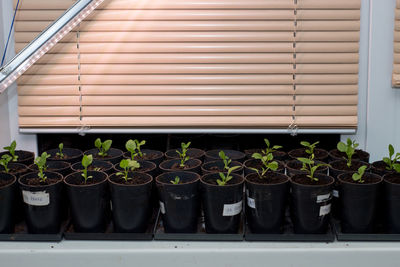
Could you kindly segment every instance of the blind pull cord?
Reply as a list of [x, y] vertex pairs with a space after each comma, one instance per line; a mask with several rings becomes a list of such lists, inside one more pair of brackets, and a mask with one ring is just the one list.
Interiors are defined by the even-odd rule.
[[296, 136], [298, 133], [298, 126], [296, 120], [296, 72], [297, 66], [296, 61], [297, 57], [296, 52], [296, 48], [297, 26], [297, 8], [298, 0], [294, 0], [294, 18], [293, 39], [293, 67], [292, 84], [293, 88], [292, 95], [292, 111], [291, 122], [289, 126], [288, 127], [289, 132], [292, 136]]
[[79, 117], [80, 127], [78, 127], [78, 134], [83, 137], [90, 128], [84, 124], [82, 118], [83, 118], [82, 111], [83, 104], [82, 101], [83, 99], [82, 94], [82, 90], [81, 71], [81, 62], [80, 43], [80, 25], [79, 23], [76, 35], [77, 41], [77, 61], [78, 75], [77, 80], [78, 78], [79, 101]]

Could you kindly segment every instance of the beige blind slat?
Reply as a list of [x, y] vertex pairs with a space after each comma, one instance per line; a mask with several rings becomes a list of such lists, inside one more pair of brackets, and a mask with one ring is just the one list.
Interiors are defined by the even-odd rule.
[[392, 86], [395, 87], [400, 87], [400, 64], [399, 66], [400, 60], [400, 1], [396, 1], [395, 17], [394, 38], [394, 61], [392, 75]]

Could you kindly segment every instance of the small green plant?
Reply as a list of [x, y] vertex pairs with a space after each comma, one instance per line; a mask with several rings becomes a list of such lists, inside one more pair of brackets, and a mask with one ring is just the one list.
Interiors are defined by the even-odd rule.
[[188, 149], [191, 143], [191, 142], [186, 143], [186, 144], [182, 142], [181, 144], [181, 148], [182, 152], [179, 152], [179, 150], [176, 150], [180, 158], [180, 167], [184, 167], [186, 162], [191, 158], [187, 155], [187, 153]]
[[84, 169], [82, 171], [82, 176], [84, 179], [84, 183], [86, 184], [88, 179], [92, 179], [93, 178], [92, 176], [88, 176], [88, 167], [92, 164], [93, 160], [93, 156], [91, 155], [84, 155], [82, 159], [82, 165]]
[[116, 175], [119, 176], [123, 176], [123, 178], [127, 183], [127, 181], [133, 179], [128, 177], [130, 171], [134, 171], [136, 169], [140, 168], [140, 164], [137, 161], [129, 159], [122, 159], [119, 165], [124, 170], [121, 172], [117, 172]]
[[175, 185], [179, 184], [180, 182], [180, 177], [179, 176], [175, 176], [174, 180], [171, 180], [170, 182]]
[[316, 149], [317, 144], [319, 144], [319, 141], [316, 142], [312, 144], [306, 141], [301, 141], [300, 144], [305, 147], [305, 152], [310, 155], [313, 155], [314, 153], [315, 147]]
[[219, 153], [219, 156], [222, 160], [224, 164], [224, 168], [225, 170], [229, 170], [229, 166], [232, 161], [224, 152], [224, 151], [221, 150]]
[[393, 145], [389, 144], [388, 148], [389, 152], [389, 157], [384, 157], [383, 160], [387, 165], [386, 168], [387, 170], [391, 170], [395, 169], [396, 171], [396, 168], [400, 170], [400, 163], [397, 162], [400, 160], [400, 153], [396, 153], [396, 155], [395, 156], [395, 151]]
[[47, 158], [48, 158], [51, 156], [45, 152], [43, 152], [39, 158], [38, 156], [35, 160], [35, 163], [37, 166], [39, 172], [38, 175], [39, 179], [40, 177], [41, 182], [45, 182], [47, 178], [45, 174], [44, 173], [47, 169], [47, 164], [46, 166]]
[[139, 142], [136, 138], [135, 140], [129, 139], [131, 140], [128, 140], [125, 146], [127, 150], [127, 151], [131, 153], [131, 158], [133, 161], [135, 157], [140, 156], [138, 157], [143, 157], [143, 154], [140, 147], [146, 143], [145, 139]]
[[236, 170], [237, 169], [241, 167], [239, 166], [235, 166], [230, 168], [229, 168], [226, 174], [225, 174], [222, 172], [219, 173], [219, 175], [221, 179], [217, 179], [217, 184], [220, 186], [224, 186], [234, 177], [230, 175], [232, 171]]
[[63, 150], [64, 146], [63, 143], [60, 143], [58, 147], [59, 151], [59, 152], [56, 153], [56, 157], [57, 156], [62, 159], [66, 156], [63, 154]]
[[325, 166], [329, 166], [329, 164], [321, 163], [316, 164], [316, 163], [314, 160], [314, 154], [312, 154], [310, 158], [305, 158], [301, 157], [296, 159], [303, 163], [301, 170], [305, 171], [308, 173], [307, 176], [308, 177], [313, 181], [317, 181], [319, 180], [316, 176], [315, 178], [315, 173], [318, 169], [319, 168]]
[[95, 141], [95, 147], [98, 148], [99, 152], [98, 153], [99, 156], [104, 157], [108, 155], [107, 152], [111, 147], [112, 143], [112, 140], [107, 140], [103, 142], [102, 142], [100, 138], [97, 138]]
[[9, 173], [10, 169], [9, 171], [8, 165], [9, 163], [12, 159], [12, 157], [10, 155], [6, 154], [2, 156], [0, 160], [0, 165], [4, 167], [4, 171], [7, 173]]
[[260, 178], [261, 179], [263, 179], [269, 170], [276, 171], [278, 168], [279, 167], [278, 162], [274, 161], [273, 160], [273, 155], [271, 152], [265, 155], [262, 155], [258, 153], [255, 153], [251, 156], [255, 159], [261, 160], [262, 164], [261, 171], [255, 168], [250, 168], [255, 171], [256, 171]]
[[15, 150], [17, 145], [15, 140], [9, 145], [11, 146], [3, 147], [3, 149], [8, 151], [12, 158], [12, 161], [15, 162], [18, 160], [18, 156], [16, 155], [15, 154]]
[[347, 166], [350, 168], [352, 164], [352, 158], [354, 154], [356, 149], [359, 145], [355, 140], [353, 142], [349, 137], [346, 142], [347, 143], [341, 142], [340, 141], [337, 145], [337, 149], [341, 152], [345, 153], [347, 157], [348, 158], [344, 157], [344, 158], [347, 162]]
[[267, 147], [265, 150], [262, 150], [262, 154], [267, 155], [267, 154], [272, 153], [278, 150], [278, 149], [282, 148], [282, 146], [276, 145], [275, 145], [271, 147], [269, 140], [265, 138], [264, 141]]
[[364, 174], [367, 167], [368, 166], [362, 165], [364, 166], [359, 167], [358, 171], [355, 173], [353, 173], [352, 178], [355, 181], [359, 183], [363, 183], [366, 182], [362, 179]]

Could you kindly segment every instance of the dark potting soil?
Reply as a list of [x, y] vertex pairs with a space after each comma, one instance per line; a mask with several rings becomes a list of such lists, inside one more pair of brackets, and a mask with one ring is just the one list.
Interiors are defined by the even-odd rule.
[[40, 186], [49, 185], [57, 183], [61, 179], [53, 178], [48, 178], [44, 181], [43, 181], [39, 178], [29, 178], [31, 179], [27, 179], [26, 182], [27, 185], [36, 186]]
[[[219, 175], [216, 179], [216, 177], [215, 175], [213, 179], [213, 177], [209, 177], [203, 178], [203, 181], [209, 184], [214, 185], [218, 185], [217, 180], [218, 179], [220, 179]], [[242, 179], [236, 176], [233, 176], [233, 178], [225, 184], [228, 185], [232, 185], [240, 183], [242, 180]]]
[[186, 162], [183, 167], [179, 165], [181, 164], [179, 163], [177, 163], [173, 164], [171, 168], [169, 169], [174, 170], [183, 170], [190, 169], [196, 167], [196, 164], [191, 163], [193, 164], [191, 164], [187, 162]]
[[293, 177], [292, 176], [292, 181], [298, 183], [298, 184], [307, 185], [319, 185], [317, 186], [326, 185], [328, 184], [332, 181], [328, 179], [319, 179], [318, 181], [310, 180], [312, 179], [306, 176], [308, 175], [304, 174], [299, 174], [301, 175], [297, 175]]
[[398, 173], [393, 173], [385, 175], [385, 180], [386, 180], [391, 183], [398, 184], [400, 184], [400, 174]]
[[[103, 167], [96, 166], [90, 165], [92, 166], [88, 166], [88, 170], [91, 171], [106, 171], [110, 168], [106, 167], [101, 166]], [[82, 171], [81, 169], [80, 171]]]
[[359, 184], [371, 184], [376, 183], [380, 181], [380, 177], [379, 176], [371, 175], [364, 175], [362, 179], [365, 182], [361, 183], [357, 182], [359, 181], [354, 181], [352, 178], [352, 174], [345, 174], [347, 175], [343, 175], [339, 178], [343, 181], [348, 182], [346, 183]]
[[91, 185], [98, 184], [99, 182], [99, 181], [92, 178], [88, 179], [87, 179], [86, 184], [83, 178], [82, 176], [82, 179], [76, 180], [78, 179], [73, 179], [73, 180], [68, 182], [71, 184], [76, 185]]
[[[287, 167], [293, 169], [297, 170], [301, 170], [301, 169], [303, 165], [300, 161], [296, 160], [292, 160], [287, 163]], [[322, 166], [317, 169], [317, 172], [322, 172], [322, 171], [327, 169], [329, 167], [325, 166]], [[322, 163], [321, 161], [317, 161], [316, 163]]]
[[375, 162], [371, 165], [376, 169], [381, 171], [385, 171], [389, 172], [394, 170], [389, 170], [387, 169], [388, 165], [385, 162], [381, 161], [376, 161], [378, 162]]
[[[63, 168], [49, 168], [49, 166], [46, 170], [46, 172], [57, 172], [63, 169], [65, 169], [69, 167], [67, 166]], [[33, 165], [35, 166], [30, 166], [29, 168], [34, 171], [38, 171], [37, 165]]]
[[133, 158], [136, 160], [153, 160], [158, 158], [161, 156], [157, 153], [143, 153], [143, 156], [141, 157], [138, 155]]
[[54, 155], [56, 156], [52, 157], [53, 159], [62, 160], [66, 160], [70, 158], [71, 157], [66, 154], [64, 154], [63, 157], [62, 157], [58, 155]]
[[[354, 154], [353, 154], [352, 158], [356, 160], [364, 159], [368, 157], [368, 153], [362, 150], [360, 150], [356, 149]], [[331, 155], [336, 158], [341, 158], [339, 159], [347, 158], [347, 156], [345, 152], [340, 152], [339, 150], [335, 149], [331, 151], [330, 150]]]
[[0, 179], [0, 188], [4, 186], [6, 186], [12, 183], [13, 181], [13, 179], [6, 179], [8, 180], [4, 179]]
[[[260, 160], [251, 160], [246, 163], [246, 167], [250, 168], [254, 168], [258, 170], [262, 170], [263, 164]], [[279, 161], [278, 163], [278, 169], [276, 170], [280, 170], [284, 167]]]
[[126, 180], [122, 177], [124, 176], [117, 176], [115, 175], [110, 179], [114, 182], [119, 184], [128, 185], [139, 185], [147, 183], [149, 180], [148, 176], [137, 175], [133, 175], [136, 177], [132, 177], [131, 173], [129, 176], [128, 174], [128, 180]]
[[[296, 158], [300, 157], [304, 157], [308, 158], [309, 156], [310, 155], [305, 152], [305, 149], [294, 149], [296, 150], [292, 150], [290, 153], [291, 156]], [[322, 159], [327, 157], [328, 155], [327, 151], [324, 151], [326, 150], [316, 148], [314, 151], [315, 159]]]
[[261, 179], [260, 176], [258, 174], [254, 173], [251, 174], [246, 177], [247, 180], [253, 183], [260, 184], [279, 184], [284, 182], [287, 180], [286, 176], [281, 175], [283, 174], [274, 173], [276, 172], [272, 172], [268, 171]]
[[331, 165], [333, 169], [335, 169], [350, 172], [357, 172], [360, 167], [364, 165], [366, 165], [359, 161], [352, 161], [352, 163], [350, 167], [347, 166], [347, 161], [346, 161], [342, 160], [344, 161], [340, 161], [332, 162]]
[[[21, 165], [21, 167], [19, 166], [15, 166], [13, 167], [9, 167], [9, 174], [11, 174], [15, 175], [15, 174], [19, 173], [25, 169], [27, 168], [23, 168]], [[4, 170], [3, 167], [0, 171], [3, 171]]]

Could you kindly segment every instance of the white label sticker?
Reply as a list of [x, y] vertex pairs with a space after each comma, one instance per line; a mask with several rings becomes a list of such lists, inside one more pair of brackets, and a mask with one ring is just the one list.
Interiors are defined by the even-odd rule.
[[23, 196], [23, 200], [26, 204], [34, 206], [45, 206], [49, 205], [50, 201], [49, 193], [48, 193], [45, 191], [32, 192], [28, 191], [22, 191]]
[[238, 214], [242, 211], [242, 201], [232, 204], [224, 204], [223, 212], [223, 216], [234, 216]]
[[334, 190], [332, 191], [333, 197], [339, 198], [339, 191], [338, 190]]
[[328, 194], [320, 195], [317, 196], [317, 203], [320, 203], [326, 201], [330, 199], [331, 195], [329, 192]]
[[255, 204], [255, 200], [253, 198], [247, 197], [247, 205], [251, 208], [255, 209], [256, 208]]
[[331, 210], [331, 204], [327, 204], [329, 205], [321, 206], [320, 209], [319, 216], [323, 216], [329, 214]]
[[161, 213], [164, 214], [166, 213], [165, 206], [163, 202], [159, 201], [160, 209]]

